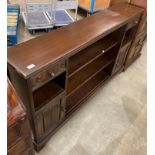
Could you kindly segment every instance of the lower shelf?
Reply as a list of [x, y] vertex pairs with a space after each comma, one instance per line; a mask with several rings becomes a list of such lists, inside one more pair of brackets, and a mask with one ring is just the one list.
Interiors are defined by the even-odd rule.
[[66, 107], [67, 113], [68, 113], [74, 109], [81, 101], [89, 96], [93, 91], [96, 87], [97, 87], [109, 77], [110, 75], [104, 72], [104, 70], [103, 70], [100, 72], [91, 79], [86, 83], [83, 85], [77, 90], [72, 94], [71, 95], [67, 97]]

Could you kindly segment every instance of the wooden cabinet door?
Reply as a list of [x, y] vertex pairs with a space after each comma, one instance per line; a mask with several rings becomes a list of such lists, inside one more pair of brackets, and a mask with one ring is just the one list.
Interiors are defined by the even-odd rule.
[[129, 49], [130, 45], [129, 43], [128, 45], [127, 45], [124, 47], [120, 49], [117, 60], [116, 61], [113, 73], [117, 72], [117, 71], [123, 67], [127, 53]]
[[146, 33], [141, 33], [143, 34], [139, 34], [137, 37], [137, 39], [136, 39], [128, 53], [126, 61], [126, 64], [130, 64], [132, 61], [133, 60], [139, 55], [140, 55], [141, 50], [143, 46], [144, 42], [146, 38]]
[[52, 100], [50, 104], [48, 104], [46, 108], [45, 108], [37, 114], [36, 119], [35, 117], [36, 131], [37, 135], [36, 136], [37, 140], [39, 140], [40, 141], [42, 137], [46, 136], [50, 132], [55, 129], [58, 125], [63, 119], [65, 116], [65, 99], [64, 95], [64, 94], [57, 97], [55, 98], [57, 99]]

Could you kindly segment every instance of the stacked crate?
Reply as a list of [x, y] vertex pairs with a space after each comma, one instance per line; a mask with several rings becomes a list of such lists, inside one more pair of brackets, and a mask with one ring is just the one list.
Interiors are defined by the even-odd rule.
[[9, 4], [7, 6], [7, 45], [9, 46], [17, 44], [18, 36], [18, 31], [19, 19], [20, 9], [19, 5], [15, 5]]

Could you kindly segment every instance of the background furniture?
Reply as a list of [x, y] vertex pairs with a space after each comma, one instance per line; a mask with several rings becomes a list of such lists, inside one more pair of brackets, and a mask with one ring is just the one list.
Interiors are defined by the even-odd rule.
[[125, 62], [124, 67], [125, 65], [125, 70], [130, 64], [131, 66], [132, 62], [136, 60], [141, 54], [141, 50], [143, 46], [147, 36], [147, 0], [132, 0], [129, 2], [133, 5], [143, 8], [144, 10], [143, 14], [139, 23], [138, 29], [135, 36], [131, 46], [128, 52]]
[[122, 2], [127, 2], [130, 0], [78, 0], [79, 2], [79, 7], [84, 10], [89, 14], [95, 13], [97, 11], [103, 10], [114, 4]]
[[[124, 68], [124, 63], [127, 52], [126, 48], [130, 46], [131, 41], [134, 37], [134, 35], [137, 30], [139, 21], [143, 11], [143, 9], [127, 4], [120, 4], [112, 7], [103, 12], [90, 16], [65, 27], [58, 29], [47, 34], [28, 41], [17, 46], [8, 49], [8, 66], [10, 77], [18, 93], [26, 107], [27, 108], [32, 127], [35, 147], [39, 151], [45, 144], [51, 136], [66, 119], [102, 84], [106, 83]], [[130, 30], [136, 31], [131, 35], [130, 34]], [[124, 10], [126, 10], [127, 14], [124, 14]]]
[[34, 155], [34, 151], [32, 143], [30, 125], [29, 127], [29, 123], [26, 112], [25, 111], [20, 100], [17, 95], [12, 85], [8, 79], [7, 91], [8, 95], [7, 112], [7, 133], [8, 155], [22, 155], [20, 154], [29, 155]]
[[19, 19], [20, 9], [19, 5], [17, 5], [7, 4], [7, 46], [9, 46], [17, 44], [18, 40], [18, 31]]

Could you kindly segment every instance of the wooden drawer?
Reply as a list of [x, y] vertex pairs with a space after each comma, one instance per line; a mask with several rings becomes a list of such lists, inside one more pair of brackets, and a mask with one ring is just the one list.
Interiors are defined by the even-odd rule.
[[147, 33], [146, 35], [146, 32], [142, 33], [140, 33], [137, 37], [136, 42], [136, 46], [141, 45], [141, 47], [144, 43], [146, 38]]
[[18, 124], [17, 124], [13, 126], [8, 129], [7, 134], [7, 141], [8, 147], [13, 143], [17, 141], [21, 136], [20, 129]]
[[18, 121], [18, 122], [9, 128], [8, 127], [7, 136], [7, 142], [9, 148], [11, 146], [23, 136], [28, 134], [30, 130], [30, 128], [28, 124], [28, 120], [27, 118], [23, 118], [23, 120]]
[[135, 18], [129, 23], [128, 22], [127, 29], [128, 30], [138, 24], [140, 19], [140, 16], [139, 16]]
[[62, 121], [65, 116], [66, 107], [65, 98], [65, 93], [62, 93], [46, 105], [47, 106], [43, 108], [38, 112], [37, 113], [35, 119], [35, 124], [37, 136], [38, 141], [40, 141], [42, 137], [46, 136], [50, 132], [56, 128], [58, 124]]
[[30, 137], [25, 137], [27, 138], [23, 138], [19, 141], [17, 141], [19, 142], [15, 145], [10, 149], [9, 148], [8, 155], [21, 155], [25, 150], [26, 152], [27, 148], [28, 150], [31, 145], [30, 141]]
[[52, 65], [46, 69], [38, 73], [32, 77], [30, 79], [30, 84], [32, 88], [35, 87], [36, 87], [41, 84], [45, 82], [50, 80], [51, 79], [55, 77], [64, 71], [65, 71], [65, 61], [60, 61], [62, 62], [59, 62], [55, 64]]

